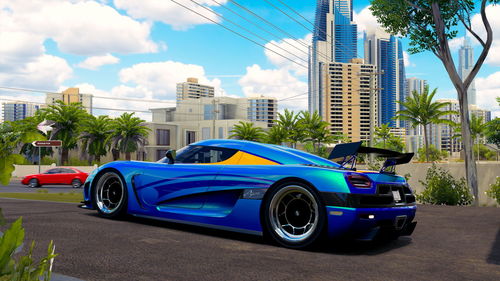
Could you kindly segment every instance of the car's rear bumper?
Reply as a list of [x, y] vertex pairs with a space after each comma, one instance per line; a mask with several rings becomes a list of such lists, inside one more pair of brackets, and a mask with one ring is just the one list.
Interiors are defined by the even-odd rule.
[[342, 236], [347, 236], [350, 238], [362, 240], [372, 240], [378, 235], [392, 234], [401, 235], [410, 235], [413, 231], [416, 225], [414, 221], [416, 210], [416, 205], [411, 206], [390, 207], [378, 208], [356, 208], [332, 206], [327, 206], [328, 228], [328, 234], [331, 238]]

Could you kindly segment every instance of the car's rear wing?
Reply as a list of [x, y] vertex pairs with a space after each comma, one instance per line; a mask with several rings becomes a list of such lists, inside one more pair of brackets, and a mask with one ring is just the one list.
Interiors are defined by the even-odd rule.
[[340, 144], [336, 145], [331, 152], [328, 158], [329, 160], [340, 159], [338, 162], [341, 166], [345, 168], [349, 164], [351, 165], [350, 169], [355, 170], [356, 166], [357, 155], [360, 153], [365, 154], [372, 154], [379, 157], [387, 158], [382, 167], [380, 172], [391, 173], [395, 173], [395, 165], [404, 164], [410, 162], [415, 153], [402, 153], [385, 149], [376, 148], [370, 147], [366, 147], [362, 146], [362, 142], [355, 142], [351, 143]]

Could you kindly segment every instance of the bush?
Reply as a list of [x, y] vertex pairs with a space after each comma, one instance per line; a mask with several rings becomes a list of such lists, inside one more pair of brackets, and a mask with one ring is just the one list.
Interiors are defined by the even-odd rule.
[[48, 157], [42, 157], [41, 165], [50, 165], [54, 163], [58, 163], [57, 162], [55, 159]]
[[[35, 263], [32, 256], [35, 242], [33, 241], [28, 252], [28, 255], [19, 257], [17, 261], [13, 259], [13, 255], [17, 253], [22, 248], [24, 237], [24, 230], [22, 227], [22, 217], [17, 220], [3, 233], [0, 232], [0, 280], [10, 280], [29, 281], [50, 280], [51, 278], [53, 258], [57, 256], [54, 252], [55, 247], [52, 241], [49, 244], [46, 256], [37, 263]], [[5, 224], [0, 208], [0, 226]]]
[[434, 164], [427, 170], [426, 181], [427, 182], [419, 181], [424, 187], [424, 191], [420, 194], [416, 195], [417, 200], [423, 203], [442, 205], [467, 205], [472, 204], [473, 198], [467, 186], [464, 178], [457, 180], [446, 170], [439, 168]]
[[496, 200], [499, 205], [500, 205], [500, 177], [496, 177], [496, 182], [493, 184], [491, 184], [491, 187], [486, 193], [488, 196]]
[[[434, 162], [434, 161], [438, 161], [444, 159], [449, 156], [447, 151], [442, 151], [438, 149], [433, 145], [429, 145], [429, 161]], [[426, 146], [419, 148], [417, 152], [419, 162], [426, 162], [426, 158], [425, 147]]]

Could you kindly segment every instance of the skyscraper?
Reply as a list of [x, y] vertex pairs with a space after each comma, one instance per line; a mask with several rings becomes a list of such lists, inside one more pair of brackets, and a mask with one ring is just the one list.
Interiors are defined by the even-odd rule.
[[[464, 44], [459, 50], [459, 66], [458, 73], [463, 82], [467, 77], [471, 71], [474, 65], [474, 58], [473, 49], [467, 36], [464, 40]], [[467, 91], [468, 101], [469, 104], [476, 104], [476, 92], [475, 83], [473, 80]]]
[[379, 98], [379, 116], [380, 124], [384, 124], [389, 123], [389, 127], [404, 127], [404, 124], [394, 118], [400, 107], [397, 101], [401, 101], [405, 99], [406, 82], [405, 75], [403, 52], [401, 41], [394, 36], [388, 34], [379, 28], [370, 28], [365, 32], [364, 41], [365, 63], [376, 65], [379, 72], [384, 72], [378, 76], [379, 85], [382, 89]]
[[40, 105], [38, 104], [26, 102], [10, 102], [6, 103], [3, 103], [3, 121], [15, 121], [22, 120], [28, 117], [33, 116], [40, 107]]
[[357, 57], [357, 26], [353, 21], [353, 15], [352, 0], [318, 0], [316, 9], [315, 22], [312, 45], [309, 51], [309, 112], [317, 111], [323, 116], [323, 94], [325, 91], [324, 87], [327, 83], [323, 81], [327, 74], [328, 63], [337, 62], [348, 63], [352, 59]]

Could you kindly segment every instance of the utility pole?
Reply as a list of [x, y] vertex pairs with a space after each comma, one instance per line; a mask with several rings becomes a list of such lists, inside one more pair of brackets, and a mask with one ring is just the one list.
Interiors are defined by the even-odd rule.
[[212, 102], [213, 109], [212, 112], [213, 116], [212, 120], [213, 122], [212, 126], [212, 130], [213, 136], [212, 134], [212, 139], [216, 139], [216, 116], [219, 112], [219, 111], [216, 107], [216, 98], [214, 98]]

